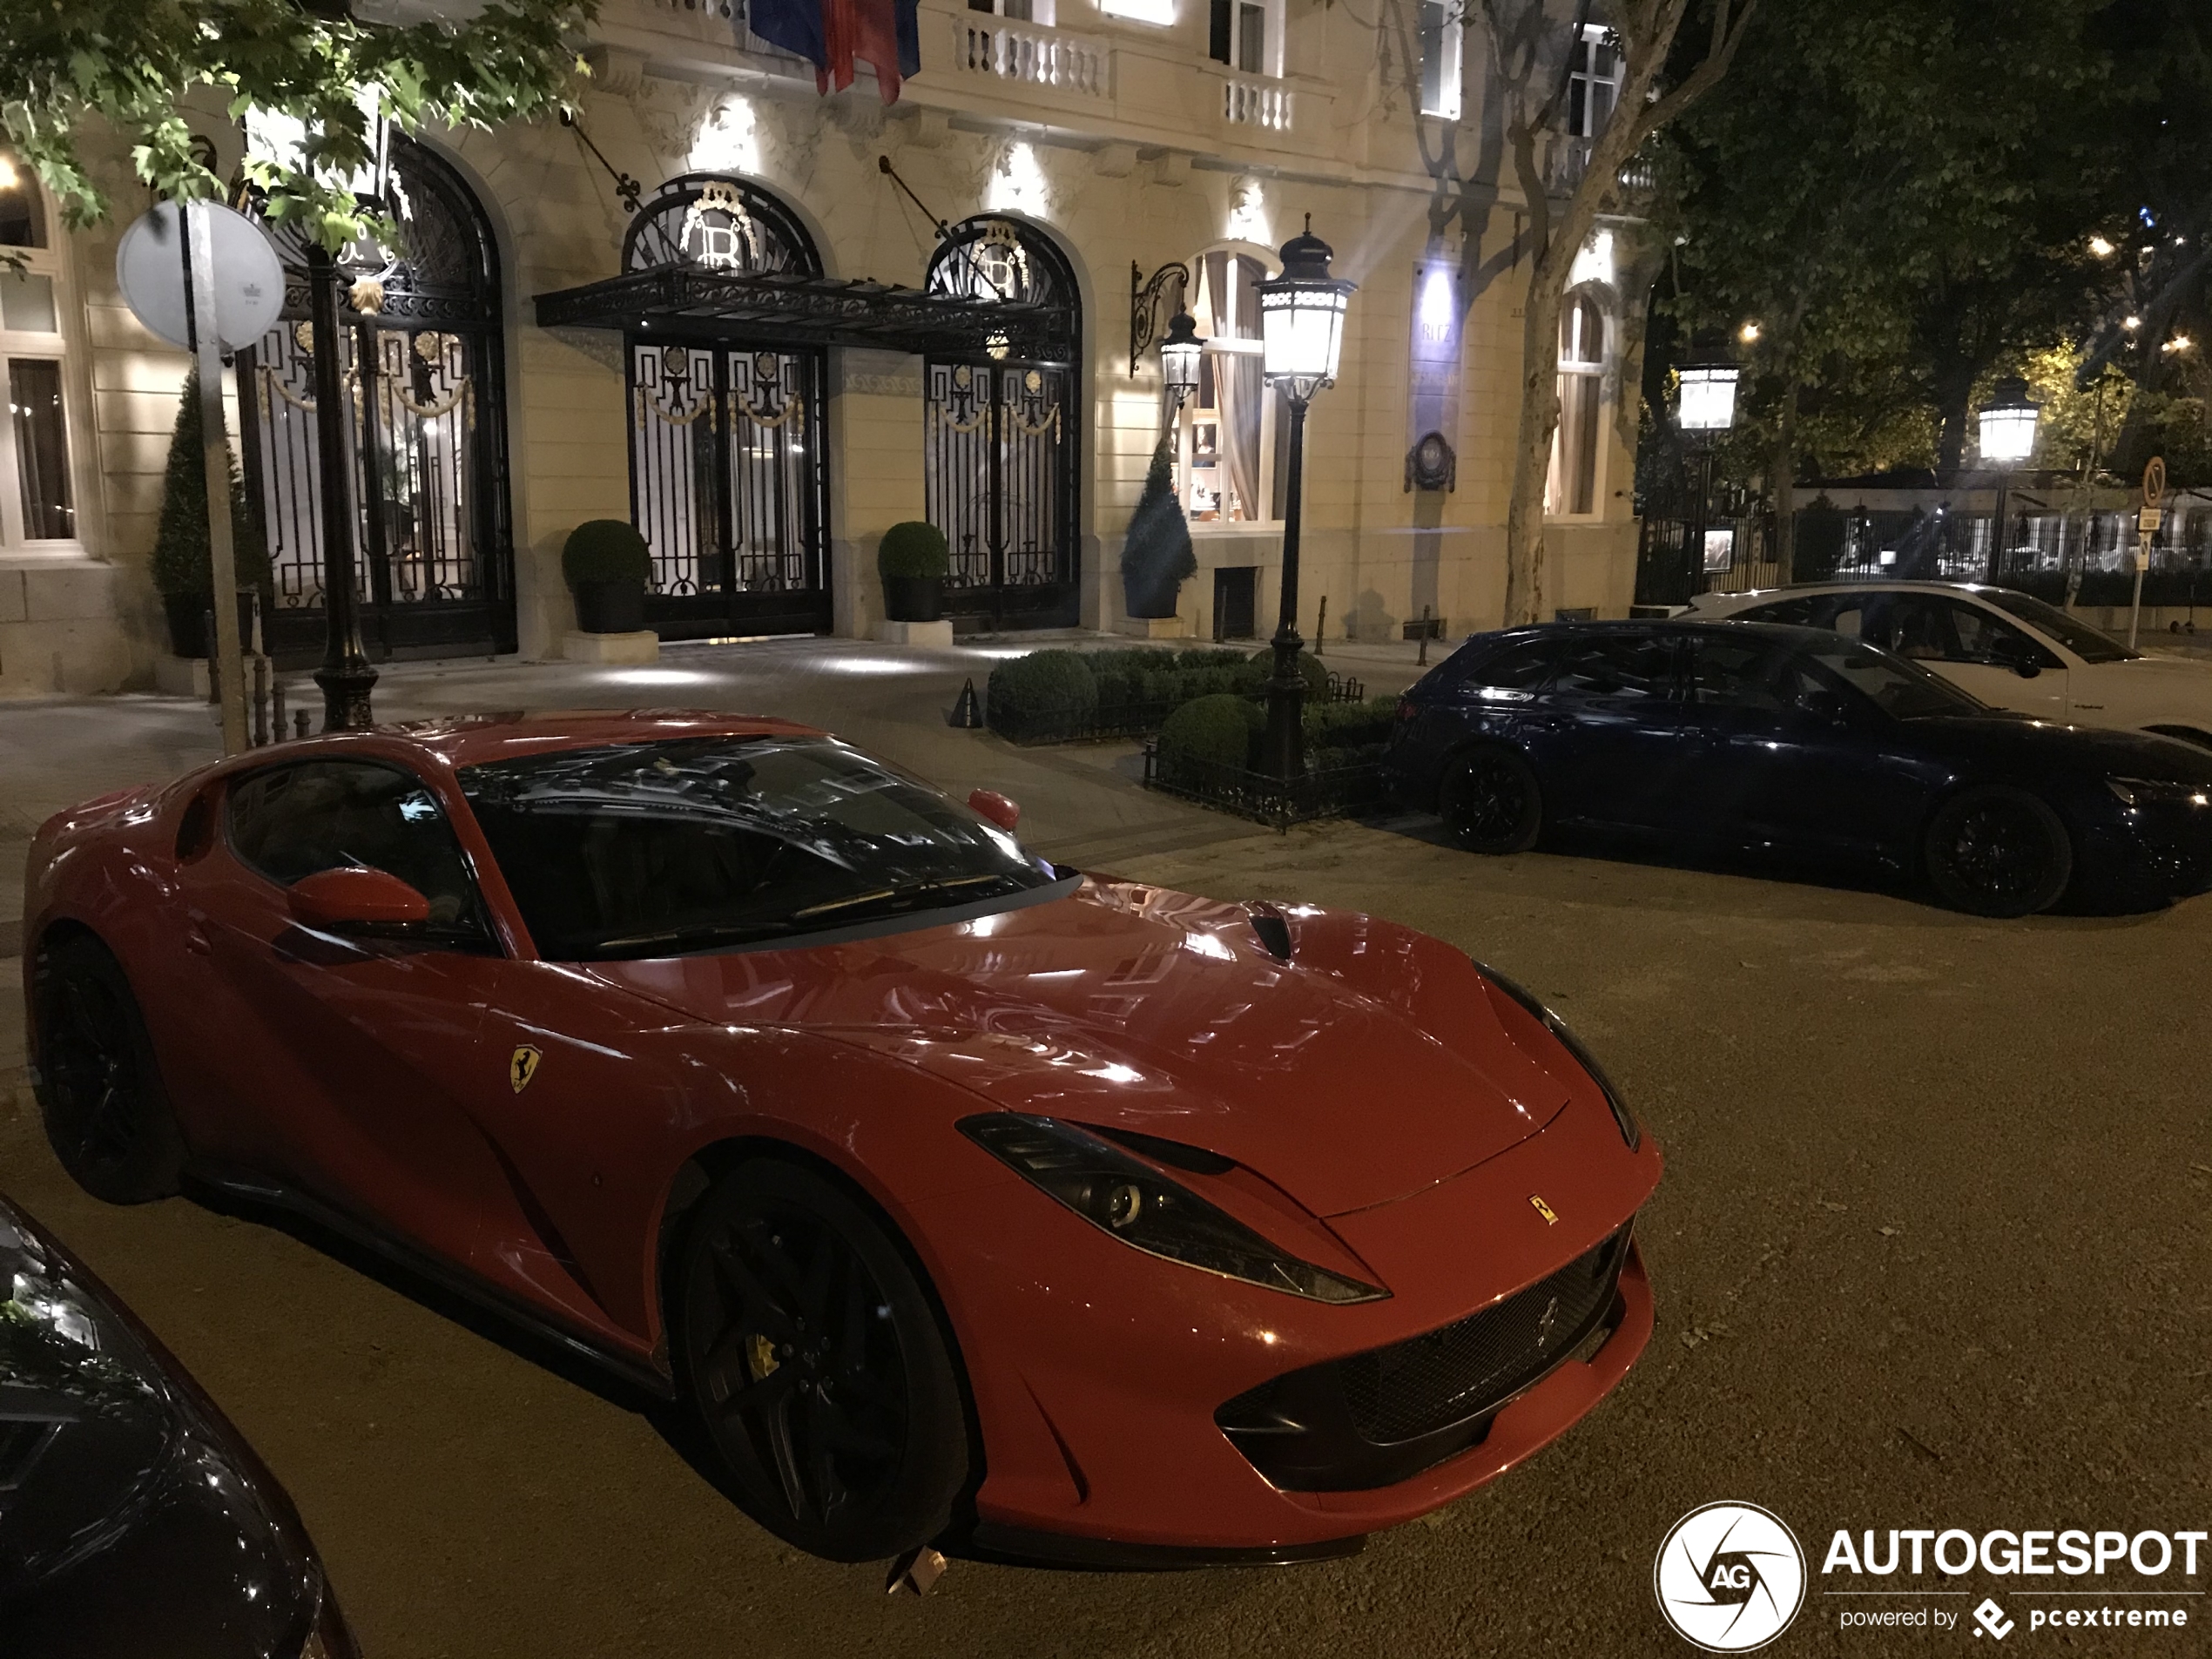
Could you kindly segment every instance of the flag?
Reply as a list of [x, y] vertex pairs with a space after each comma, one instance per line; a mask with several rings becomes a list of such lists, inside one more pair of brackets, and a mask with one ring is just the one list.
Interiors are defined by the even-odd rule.
[[866, 61], [874, 69], [884, 105], [897, 100], [902, 78], [920, 72], [918, 0], [750, 0], [746, 24], [754, 36], [816, 64], [819, 91], [842, 91], [853, 82], [855, 61]]

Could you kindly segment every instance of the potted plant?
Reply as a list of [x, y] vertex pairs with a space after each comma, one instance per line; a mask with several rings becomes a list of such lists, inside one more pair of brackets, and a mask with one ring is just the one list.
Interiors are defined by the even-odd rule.
[[1188, 525], [1173, 489], [1170, 447], [1164, 440], [1156, 450], [1125, 537], [1121, 562], [1126, 614], [1135, 619], [1163, 619], [1177, 617], [1180, 585], [1198, 570]]
[[894, 525], [885, 533], [879, 546], [878, 563], [884, 590], [886, 619], [902, 622], [934, 622], [941, 619], [943, 580], [949, 569], [949, 546], [942, 531], [924, 521], [907, 521]]
[[563, 552], [563, 572], [574, 597], [578, 631], [592, 634], [620, 634], [644, 631], [644, 599], [652, 568], [649, 547], [641, 534], [628, 522], [612, 519], [597, 519], [579, 524], [567, 537]]
[[[172, 652], [182, 658], [206, 658], [212, 654], [212, 642], [206, 637], [206, 619], [214, 604], [202, 422], [196, 372], [187, 378], [167, 460], [162, 500], [152, 561], [152, 577], [165, 612]], [[250, 629], [252, 593], [269, 593], [269, 562], [257, 517], [250, 513], [234, 455], [229, 460], [234, 576], [243, 639]]]

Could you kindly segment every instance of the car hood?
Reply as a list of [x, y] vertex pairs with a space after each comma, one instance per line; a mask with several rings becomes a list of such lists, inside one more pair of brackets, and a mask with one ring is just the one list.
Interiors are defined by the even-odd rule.
[[2060, 724], [2011, 713], [1920, 718], [1904, 723], [1932, 751], [1948, 754], [1985, 756], [1998, 753], [2045, 766], [2070, 767], [2101, 774], [2212, 785], [2212, 753], [2178, 739], [2146, 733]]
[[0, 1648], [66, 1659], [132, 1651], [253, 1656], [299, 1652], [315, 1615], [320, 1575], [288, 1499], [165, 1353], [76, 1260], [3, 1199], [0, 1203]]
[[1546, 1032], [1504, 1010], [1467, 956], [1433, 939], [1371, 918], [1302, 908], [1284, 913], [1295, 943], [1288, 962], [1264, 949], [1246, 908], [1135, 884], [1089, 879], [1070, 896], [950, 925], [817, 947], [590, 964], [587, 972], [707, 1022], [806, 1029], [888, 1055], [973, 1092], [995, 1106], [1175, 1139], [1236, 1159], [1325, 1217], [1399, 1198], [1474, 1167], [1539, 1130], [1563, 1107], [1580, 1069]]

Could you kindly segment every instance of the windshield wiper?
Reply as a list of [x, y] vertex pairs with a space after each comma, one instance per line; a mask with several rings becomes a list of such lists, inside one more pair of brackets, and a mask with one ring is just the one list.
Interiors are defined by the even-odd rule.
[[991, 872], [972, 877], [932, 880], [902, 884], [807, 907], [793, 913], [793, 919], [812, 919], [831, 914], [887, 900], [895, 902], [916, 900], [935, 893], [1013, 880], [1007, 872]]
[[682, 954], [683, 950], [784, 935], [793, 931], [797, 923], [788, 918], [761, 921], [690, 927], [596, 941], [591, 948], [600, 953], [651, 946], [671, 946], [671, 954]]

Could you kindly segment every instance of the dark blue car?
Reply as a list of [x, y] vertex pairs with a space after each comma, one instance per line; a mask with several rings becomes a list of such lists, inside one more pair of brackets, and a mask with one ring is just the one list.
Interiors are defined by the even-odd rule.
[[1400, 799], [1439, 813], [1461, 846], [1496, 854], [1526, 850], [1553, 826], [1583, 826], [1680, 844], [1749, 847], [1924, 873], [1944, 901], [1977, 914], [2010, 917], [2044, 910], [2069, 892], [2120, 903], [2161, 903], [2212, 887], [2212, 754], [2165, 738], [2054, 725], [1993, 710], [1905, 659], [1825, 631], [1755, 624], [1595, 623], [1542, 625], [1476, 636], [1406, 693], [1385, 764]]

